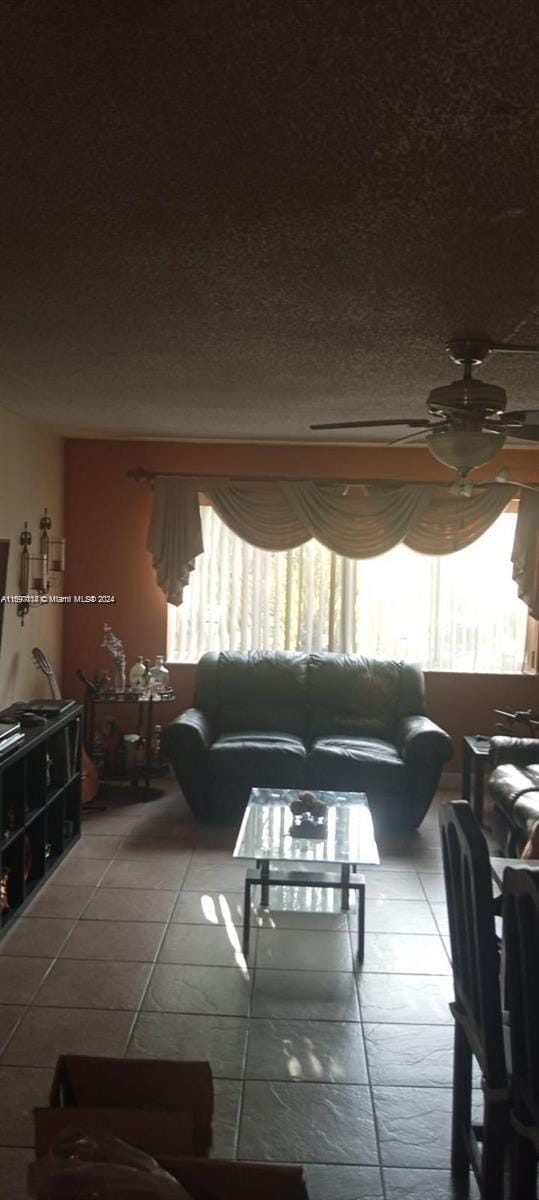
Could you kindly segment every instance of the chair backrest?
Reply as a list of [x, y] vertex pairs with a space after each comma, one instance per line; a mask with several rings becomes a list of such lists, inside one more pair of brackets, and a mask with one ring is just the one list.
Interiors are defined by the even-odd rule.
[[479, 1063], [488, 1086], [499, 1088], [506, 1086], [507, 1076], [504, 1051], [499, 972], [499, 955], [494, 919], [491, 872], [487, 843], [469, 805], [465, 800], [442, 805], [439, 815], [442, 843], [443, 865], [448, 911], [455, 998], [454, 1013], [465, 1027], [469, 1043]]
[[535, 1125], [539, 1125], [539, 869], [506, 867], [503, 879], [503, 916], [507, 995], [508, 999], [512, 1058], [513, 1089], [518, 1089], [519, 1096]]

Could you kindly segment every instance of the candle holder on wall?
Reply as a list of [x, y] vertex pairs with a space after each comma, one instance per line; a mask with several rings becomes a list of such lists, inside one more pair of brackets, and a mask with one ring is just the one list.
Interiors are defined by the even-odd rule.
[[19, 582], [20, 595], [17, 610], [22, 626], [32, 604], [44, 603], [56, 581], [54, 577], [61, 574], [65, 569], [65, 539], [52, 539], [49, 535], [52, 522], [46, 507], [39, 523], [40, 532], [39, 553], [31, 554], [32, 536], [26, 521], [20, 535], [21, 555]]
[[40, 520], [40, 527], [41, 533], [40, 544], [41, 554], [46, 558], [48, 576], [63, 573], [65, 569], [65, 538], [50, 538], [49, 533], [52, 523], [46, 507], [44, 513]]

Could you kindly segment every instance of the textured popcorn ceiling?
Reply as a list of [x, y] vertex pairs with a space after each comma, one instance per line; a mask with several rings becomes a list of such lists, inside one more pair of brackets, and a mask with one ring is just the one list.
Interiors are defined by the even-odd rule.
[[[459, 374], [442, 349], [449, 336], [486, 330], [496, 340], [538, 341], [536, 177], [535, 6], [513, 0], [447, 3], [317, 0], [95, 0], [93, 4], [28, 0], [3, 6], [1, 101], [2, 181], [2, 312], [0, 404], [66, 433], [250, 440], [330, 440], [309, 430], [309, 422], [424, 414], [427, 390]], [[510, 407], [539, 407], [539, 360], [495, 357], [479, 373], [508, 388]], [[366, 440], [353, 431], [338, 440]]]

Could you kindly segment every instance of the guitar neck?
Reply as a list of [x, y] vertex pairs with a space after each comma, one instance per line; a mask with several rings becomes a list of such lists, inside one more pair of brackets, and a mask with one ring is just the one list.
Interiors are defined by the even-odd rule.
[[46, 675], [51, 693], [52, 698], [56, 700], [62, 699], [62, 694], [53, 670], [47, 658], [44, 654], [38, 647], [34, 647], [32, 653], [32, 657], [35, 665]]
[[52, 698], [56, 700], [60, 700], [62, 698], [60, 688], [53, 672], [50, 674], [46, 673]]

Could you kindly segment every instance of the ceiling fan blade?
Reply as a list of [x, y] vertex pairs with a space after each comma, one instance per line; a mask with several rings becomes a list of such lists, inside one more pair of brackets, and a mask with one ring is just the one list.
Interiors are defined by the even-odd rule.
[[509, 437], [532, 441], [539, 441], [539, 410], [517, 410], [502, 414], [495, 420], [485, 420], [483, 428], [502, 432]]
[[505, 427], [508, 437], [531, 441], [539, 441], [539, 422], [538, 424], [525, 427]]
[[404, 418], [402, 419], [392, 419], [338, 422], [310, 424], [310, 429], [314, 430], [325, 429], [337, 429], [370, 428], [394, 426], [404, 426], [412, 428], [428, 428], [431, 424], [429, 420], [425, 419], [412, 419]]
[[514, 410], [500, 415], [499, 420], [499, 425], [508, 426], [516, 425], [518, 427], [539, 426], [539, 410]]
[[[503, 467], [496, 474], [494, 482], [498, 484], [514, 486], [530, 491], [539, 492], [539, 486], [509, 479], [507, 468]], [[482, 485], [474, 485], [478, 487]]]
[[529, 344], [503, 343], [495, 344], [489, 343], [489, 352], [499, 352], [524, 354], [528, 353], [533, 354], [539, 354], [539, 345], [535, 344]]
[[[449, 428], [449, 424], [446, 420], [441, 422], [429, 424], [429, 428], [432, 430], [443, 430]], [[415, 432], [393, 440], [389, 444], [390, 446], [394, 446], [417, 436]]]

